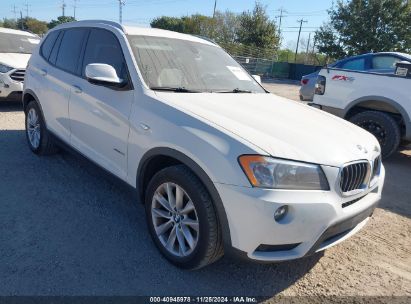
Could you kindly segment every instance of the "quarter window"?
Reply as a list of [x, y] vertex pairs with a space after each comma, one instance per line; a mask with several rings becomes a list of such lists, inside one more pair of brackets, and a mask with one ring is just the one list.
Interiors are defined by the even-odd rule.
[[41, 54], [47, 61], [49, 57], [53, 47], [57, 39], [59, 32], [60, 31], [54, 31], [47, 35], [47, 36], [45, 40], [42, 44], [41, 49]]
[[71, 73], [76, 73], [77, 69], [77, 65], [81, 54], [84, 39], [87, 32], [86, 29], [75, 28], [73, 29], [66, 30], [62, 39], [59, 49], [56, 62], [56, 66]]
[[116, 70], [118, 77], [124, 80], [127, 78], [127, 70], [126, 65], [120, 44], [116, 38], [111, 32], [104, 30], [97, 29], [93, 29], [90, 34], [87, 44], [83, 62], [82, 75], [85, 76], [85, 68], [88, 64], [95, 63], [100, 63], [107, 64], [111, 66]]

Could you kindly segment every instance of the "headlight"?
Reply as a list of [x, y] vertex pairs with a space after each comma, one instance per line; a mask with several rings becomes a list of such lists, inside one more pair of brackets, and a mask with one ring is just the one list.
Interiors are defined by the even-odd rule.
[[13, 69], [13, 68], [4, 64], [1, 64], [0, 62], [0, 73], [5, 73]]
[[255, 187], [279, 189], [300, 190], [329, 190], [329, 185], [323, 171], [319, 165], [291, 161], [256, 155], [244, 155], [239, 158], [240, 164], [248, 178], [251, 184]]

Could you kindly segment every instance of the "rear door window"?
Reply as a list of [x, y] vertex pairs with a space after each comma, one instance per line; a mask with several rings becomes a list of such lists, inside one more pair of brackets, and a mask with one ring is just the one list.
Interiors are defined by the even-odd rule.
[[65, 31], [59, 49], [56, 62], [56, 66], [68, 72], [75, 74], [77, 70], [78, 63], [81, 56], [81, 52], [83, 47], [84, 38], [85, 38], [88, 31], [87, 29], [77, 28], [73, 28]]

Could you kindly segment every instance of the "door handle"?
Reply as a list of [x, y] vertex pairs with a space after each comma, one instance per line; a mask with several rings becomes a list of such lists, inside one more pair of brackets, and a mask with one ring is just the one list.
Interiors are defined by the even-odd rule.
[[76, 85], [74, 85], [72, 86], [75, 93], [80, 94], [82, 93], [82, 89], [78, 86]]
[[47, 70], [43, 69], [41, 69], [40, 72], [42, 76], [47, 76]]

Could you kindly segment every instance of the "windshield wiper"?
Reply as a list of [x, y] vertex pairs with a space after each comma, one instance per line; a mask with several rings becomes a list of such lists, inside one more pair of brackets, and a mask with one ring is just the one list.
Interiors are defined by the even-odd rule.
[[225, 90], [217, 91], [213, 91], [213, 93], [252, 93], [252, 91], [248, 90], [244, 90], [237, 88], [236, 88], [232, 90]]
[[150, 89], [158, 91], [169, 91], [181, 93], [199, 93], [202, 91], [186, 89], [185, 87], [174, 87], [160, 86], [158, 87], [150, 87]]

